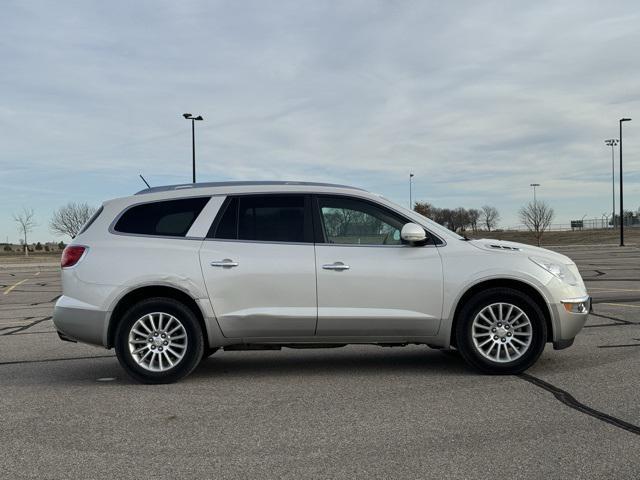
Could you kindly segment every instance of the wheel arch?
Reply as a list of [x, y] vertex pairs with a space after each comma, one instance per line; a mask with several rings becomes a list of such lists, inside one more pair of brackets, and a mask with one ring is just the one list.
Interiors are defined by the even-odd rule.
[[542, 292], [532, 285], [524, 281], [511, 278], [496, 278], [479, 282], [470, 286], [461, 296], [458, 300], [455, 307], [451, 329], [449, 333], [449, 341], [451, 346], [456, 346], [455, 332], [460, 313], [465, 303], [478, 293], [486, 289], [499, 287], [517, 290], [527, 295], [533, 300], [543, 313], [548, 333], [547, 343], [553, 341], [553, 325], [551, 308]]
[[115, 335], [118, 325], [124, 314], [131, 306], [140, 301], [148, 298], [159, 297], [170, 298], [179, 301], [189, 308], [195, 315], [202, 330], [205, 341], [208, 337], [208, 332], [204, 318], [204, 314], [196, 301], [191, 295], [180, 289], [172, 286], [162, 285], [144, 285], [128, 292], [117, 301], [110, 315], [107, 330], [107, 348], [113, 347], [115, 340]]

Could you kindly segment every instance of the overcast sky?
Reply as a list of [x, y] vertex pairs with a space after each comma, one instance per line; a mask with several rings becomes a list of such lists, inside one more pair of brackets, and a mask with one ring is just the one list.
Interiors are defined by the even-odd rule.
[[19, 241], [11, 214], [23, 206], [35, 209], [39, 225], [32, 238], [42, 241], [54, 238], [47, 226], [53, 209], [72, 200], [97, 205], [106, 199], [130, 194], [144, 187], [137, 174], [142, 173], [152, 185], [190, 182], [191, 150], [190, 124], [180, 116], [185, 111], [206, 117], [196, 126], [199, 181], [274, 179], [341, 182], [370, 189], [404, 205], [408, 204], [408, 173], [415, 173], [414, 198], [445, 207], [496, 205], [503, 216], [502, 226], [517, 225], [517, 209], [531, 198], [530, 182], [540, 183], [539, 196], [555, 207], [558, 223], [611, 211], [611, 159], [603, 139], [617, 137], [618, 118], [637, 115], [637, 121], [625, 124], [625, 205], [636, 210], [640, 204], [640, 5], [637, 1], [494, 2], [490, 1], [296, 1], [287, 2], [34, 1], [4, 1], [0, 23], [0, 241]]

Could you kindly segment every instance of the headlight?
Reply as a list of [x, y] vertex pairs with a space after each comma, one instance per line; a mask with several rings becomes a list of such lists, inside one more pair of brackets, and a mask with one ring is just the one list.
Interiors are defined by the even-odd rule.
[[577, 313], [581, 314], [588, 313], [590, 309], [590, 297], [585, 300], [579, 299], [575, 301], [573, 300], [564, 300], [560, 302], [564, 307], [567, 312], [572, 313]]
[[542, 268], [546, 270], [564, 282], [570, 285], [577, 285], [578, 282], [576, 277], [569, 269], [566, 265], [547, 259], [536, 257], [530, 257], [530, 260]]

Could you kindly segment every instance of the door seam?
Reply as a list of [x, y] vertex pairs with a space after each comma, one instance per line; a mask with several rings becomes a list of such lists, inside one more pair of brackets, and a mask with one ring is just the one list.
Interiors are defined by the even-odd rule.
[[318, 264], [317, 259], [316, 244], [315, 241], [313, 245], [314, 251], [314, 259], [315, 281], [315, 288], [316, 296], [315, 294], [316, 302], [316, 320], [313, 337], [317, 335], [317, 330], [319, 319], [319, 310], [318, 287], [318, 267], [317, 269]]

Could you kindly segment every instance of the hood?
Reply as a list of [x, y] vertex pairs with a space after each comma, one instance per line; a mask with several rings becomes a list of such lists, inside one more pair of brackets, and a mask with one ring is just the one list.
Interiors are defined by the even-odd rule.
[[574, 263], [569, 257], [550, 250], [526, 244], [508, 241], [491, 239], [478, 239], [467, 242], [475, 247], [486, 251], [516, 254], [530, 256], [534, 256], [551, 259], [557, 262], [567, 265], [573, 265]]

